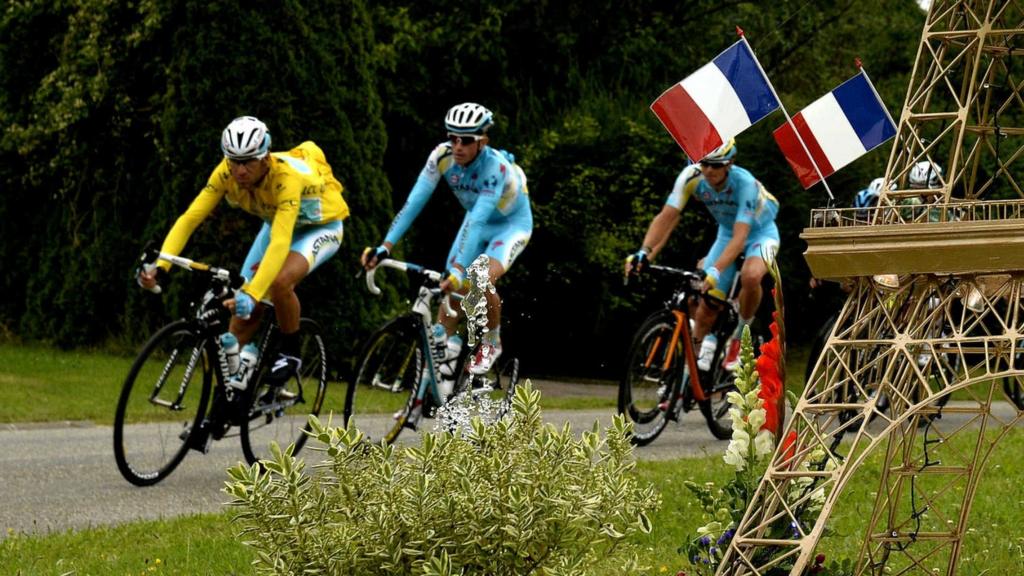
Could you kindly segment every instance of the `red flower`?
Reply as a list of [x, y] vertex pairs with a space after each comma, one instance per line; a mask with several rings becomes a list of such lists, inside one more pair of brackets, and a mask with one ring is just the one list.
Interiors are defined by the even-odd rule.
[[795, 456], [797, 435], [796, 430], [789, 432], [782, 444], [783, 466], [788, 466], [793, 457]]
[[784, 393], [784, 387], [782, 379], [782, 352], [780, 347], [779, 330], [777, 319], [777, 313], [774, 313], [776, 320], [770, 326], [773, 336], [770, 340], [761, 346], [761, 354], [757, 360], [755, 366], [759, 376], [760, 384], [760, 391], [758, 395], [763, 401], [766, 414], [766, 419], [762, 429], [770, 431], [778, 438], [781, 433], [782, 422], [780, 416], [780, 407]]

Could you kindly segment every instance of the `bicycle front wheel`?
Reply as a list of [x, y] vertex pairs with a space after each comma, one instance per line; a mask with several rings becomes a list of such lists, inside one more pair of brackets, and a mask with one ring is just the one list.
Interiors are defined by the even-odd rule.
[[132, 365], [124, 383], [114, 417], [114, 453], [118, 468], [129, 482], [141, 486], [153, 485], [170, 474], [186, 455], [188, 448], [187, 440], [192, 430], [196, 428], [205, 412], [210, 393], [213, 373], [206, 350], [206, 340], [190, 328], [187, 321], [179, 320], [164, 327], [151, 337]]
[[348, 385], [344, 408], [345, 426], [353, 425], [362, 432], [373, 442], [393, 442], [409, 420], [424, 367], [425, 358], [422, 343], [422, 324], [415, 316], [407, 315], [393, 320], [371, 335], [361, 354], [355, 377]]
[[309, 416], [319, 415], [325, 397], [327, 385], [327, 354], [320, 327], [316, 322], [308, 318], [301, 318], [300, 323], [301, 344], [300, 349], [301, 362], [298, 372], [281, 387], [270, 386], [265, 380], [271, 366], [261, 363], [260, 371], [253, 378], [249, 386], [251, 402], [247, 417], [241, 421], [240, 434], [243, 453], [250, 465], [272, 457], [270, 446], [274, 441], [283, 449], [293, 444], [293, 455], [298, 454], [308, 438]]
[[660, 311], [647, 319], [636, 333], [628, 353], [626, 371], [619, 388], [618, 410], [632, 422], [634, 427], [632, 440], [634, 444], [645, 445], [654, 440], [665, 428], [679, 398], [682, 380], [680, 367], [684, 361], [684, 349], [682, 340], [672, 341], [677, 321], [676, 316], [668, 311]]
[[707, 398], [699, 403], [699, 408], [707, 423], [709, 430], [716, 439], [722, 440], [732, 438], [732, 421], [729, 411], [731, 406], [727, 398], [728, 393], [736, 390], [733, 373], [729, 372], [718, 366], [716, 361], [715, 370], [705, 376], [709, 379], [714, 378], [715, 385], [705, 388], [704, 393]]

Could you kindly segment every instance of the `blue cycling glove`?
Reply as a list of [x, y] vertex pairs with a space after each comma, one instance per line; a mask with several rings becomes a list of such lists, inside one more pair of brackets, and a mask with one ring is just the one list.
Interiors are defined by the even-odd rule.
[[384, 245], [380, 245], [374, 248], [367, 247], [364, 251], [365, 261], [367, 265], [377, 265], [381, 261], [390, 257], [390, 252]]
[[638, 250], [638, 251], [626, 258], [627, 269], [628, 269], [630, 275], [638, 275], [649, 262], [649, 257], [647, 251], [643, 249]]
[[238, 289], [235, 296], [235, 316], [243, 320], [248, 320], [253, 312], [256, 304], [255, 300], [248, 294]]

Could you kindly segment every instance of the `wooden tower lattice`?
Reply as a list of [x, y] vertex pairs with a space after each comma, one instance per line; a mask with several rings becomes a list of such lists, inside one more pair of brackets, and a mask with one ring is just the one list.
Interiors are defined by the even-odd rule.
[[[878, 470], [879, 485], [856, 567], [856, 574], [956, 574], [968, 527], [972, 503], [987, 459], [1000, 439], [1024, 417], [1024, 158], [1024, 3], [1020, 0], [934, 1], [929, 9], [885, 176], [885, 192], [878, 208], [866, 219], [852, 209], [814, 211], [810, 227], [801, 235], [808, 242], [807, 261], [817, 278], [852, 279], [852, 290], [801, 397], [780, 446], [730, 544], [718, 575], [805, 574], [843, 490], [859, 468]], [[920, 161], [939, 166], [938, 183], [928, 188], [910, 188], [908, 174]]]

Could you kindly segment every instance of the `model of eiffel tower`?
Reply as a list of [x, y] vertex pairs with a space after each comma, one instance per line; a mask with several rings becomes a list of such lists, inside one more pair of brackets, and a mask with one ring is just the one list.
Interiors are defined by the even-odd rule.
[[[972, 520], [971, 509], [988, 456], [1004, 434], [1024, 417], [1024, 63], [1024, 4], [1018, 0], [933, 1], [929, 10], [885, 176], [884, 196], [868, 222], [851, 210], [817, 210], [802, 236], [808, 243], [806, 259], [816, 278], [852, 278], [853, 288], [788, 425], [789, 442], [778, 449], [728, 549], [718, 575], [806, 573], [831, 516], [845, 506], [861, 505], [865, 531], [856, 574], [955, 574]], [[878, 482], [873, 505], [841, 497], [855, 474], [859, 483]], [[909, 172], [922, 161], [940, 167], [927, 189], [909, 187]], [[1016, 495], [1007, 504], [1020, 507]]]

